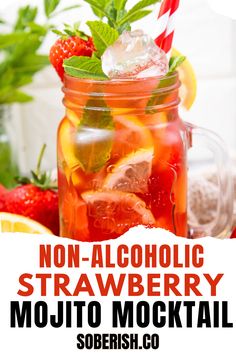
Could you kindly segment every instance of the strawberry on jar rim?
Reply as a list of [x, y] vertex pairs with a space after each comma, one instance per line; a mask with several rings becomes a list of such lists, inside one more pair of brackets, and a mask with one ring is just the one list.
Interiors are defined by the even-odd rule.
[[67, 24], [64, 33], [56, 30], [53, 32], [61, 36], [53, 45], [50, 50], [49, 58], [51, 63], [57, 72], [62, 81], [64, 77], [64, 71], [63, 64], [64, 60], [69, 58], [73, 56], [82, 56], [91, 57], [95, 49], [94, 44], [92, 38], [88, 36], [78, 29], [78, 25], [76, 25], [72, 28]]

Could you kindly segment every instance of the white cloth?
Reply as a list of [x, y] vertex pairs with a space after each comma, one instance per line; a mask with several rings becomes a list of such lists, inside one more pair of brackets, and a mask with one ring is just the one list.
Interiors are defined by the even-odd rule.
[[[216, 178], [214, 174], [208, 174], [204, 176], [195, 176], [189, 179], [189, 218], [190, 224], [196, 224], [196, 222], [200, 224], [205, 224], [209, 223], [215, 219], [216, 215], [217, 206], [218, 200], [218, 188]], [[234, 187], [234, 209], [233, 224], [233, 228], [236, 227], [236, 169], [233, 173]]]

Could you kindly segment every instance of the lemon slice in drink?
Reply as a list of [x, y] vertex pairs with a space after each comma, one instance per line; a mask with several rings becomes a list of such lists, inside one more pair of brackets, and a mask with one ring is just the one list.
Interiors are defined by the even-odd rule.
[[114, 115], [115, 131], [115, 137], [113, 145], [112, 154], [119, 156], [125, 156], [135, 150], [140, 148], [144, 148], [144, 149], [153, 147], [153, 138], [151, 133], [147, 126], [140, 120], [134, 115]]
[[52, 232], [48, 229], [39, 223], [29, 218], [14, 214], [1, 212], [0, 215], [0, 233], [7, 233], [5, 232], [14, 233], [21, 233], [40, 234], [52, 234]]
[[[197, 90], [197, 81], [195, 73], [193, 68], [191, 64], [187, 58], [177, 69], [182, 85], [180, 89], [180, 96], [182, 101], [182, 105], [188, 110], [191, 108], [196, 98]], [[174, 56], [183, 56], [180, 52], [175, 49], [173, 49], [171, 55]]]
[[73, 125], [71, 124], [69, 120], [64, 120], [60, 128], [59, 133], [59, 140], [62, 152], [62, 154], [65, 160], [68, 167], [73, 170], [74, 168], [78, 167], [79, 163], [78, 159], [75, 155], [75, 140], [76, 142], [75, 133], [75, 129]]
[[152, 166], [152, 161], [154, 154], [154, 148], [149, 149], [145, 150], [142, 149], [130, 154], [124, 158], [120, 160], [114, 167], [111, 173], [108, 174], [105, 180], [104, 185], [104, 189], [111, 190], [116, 190], [125, 192], [138, 193], [143, 193], [147, 192], [148, 188], [148, 180], [151, 174]]

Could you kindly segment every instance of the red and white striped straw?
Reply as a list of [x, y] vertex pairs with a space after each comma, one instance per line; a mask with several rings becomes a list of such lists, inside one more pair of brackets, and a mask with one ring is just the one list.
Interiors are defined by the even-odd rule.
[[161, 47], [163, 41], [166, 35], [170, 14], [172, 4], [172, 0], [164, 0], [161, 5], [160, 10], [158, 16], [157, 23], [158, 21], [158, 26], [159, 34], [155, 41], [158, 46]]
[[175, 27], [175, 19], [176, 13], [179, 7], [179, 0], [164, 0], [162, 3], [158, 17], [159, 35], [156, 39], [155, 41], [157, 45], [161, 48], [167, 53], [169, 53], [172, 47], [173, 40]]

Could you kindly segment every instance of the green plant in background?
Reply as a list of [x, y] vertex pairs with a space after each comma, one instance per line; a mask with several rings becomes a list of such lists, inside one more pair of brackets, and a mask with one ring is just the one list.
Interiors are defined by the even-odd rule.
[[39, 53], [41, 47], [52, 26], [49, 21], [58, 14], [65, 11], [78, 7], [79, 5], [70, 6], [57, 11], [57, 9], [60, 3], [60, 0], [44, 0], [45, 23], [43, 24], [38, 23], [38, 8], [29, 5], [19, 8], [16, 20], [9, 33], [0, 34], [0, 75], [1, 79], [0, 84], [0, 104], [9, 104], [17, 102], [24, 103], [32, 100], [32, 97], [20, 90], [21, 88], [31, 83], [35, 74], [39, 72], [49, 64], [48, 55], [43, 55]]
[[59, 9], [59, 6], [62, 1], [58, 0], [44, 0], [44, 6], [45, 20], [43, 24], [39, 23], [38, 16], [39, 11], [37, 7], [29, 5], [19, 8], [17, 13], [15, 22], [10, 26], [4, 20], [2, 15], [0, 18], [0, 28], [2, 33], [0, 33], [0, 183], [4, 184], [7, 188], [14, 186], [14, 178], [18, 171], [17, 165], [14, 161], [13, 150], [6, 128], [9, 118], [9, 108], [12, 103], [24, 103], [32, 101], [33, 97], [21, 89], [33, 82], [34, 76], [49, 64], [48, 55], [44, 55], [40, 53], [41, 46], [52, 27], [51, 20], [60, 13], [79, 7], [79, 5], [74, 5]]

